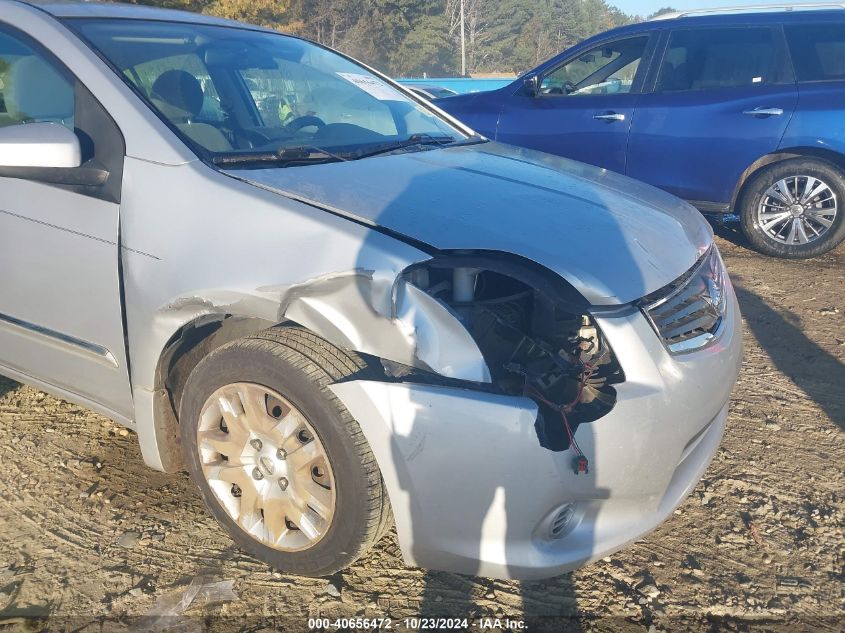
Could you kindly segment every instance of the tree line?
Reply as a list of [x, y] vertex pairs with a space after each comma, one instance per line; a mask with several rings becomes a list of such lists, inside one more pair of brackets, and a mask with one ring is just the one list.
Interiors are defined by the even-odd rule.
[[[467, 73], [519, 73], [587, 37], [604, 30], [643, 19], [639, 16], [627, 15], [603, 0], [462, 0], [385, 0], [133, 0], [139, 3], [204, 13], [253, 23], [304, 36], [342, 51], [394, 76], [456, 76], [461, 68], [460, 25], [462, 3]], [[672, 10], [666, 7], [653, 15]]]

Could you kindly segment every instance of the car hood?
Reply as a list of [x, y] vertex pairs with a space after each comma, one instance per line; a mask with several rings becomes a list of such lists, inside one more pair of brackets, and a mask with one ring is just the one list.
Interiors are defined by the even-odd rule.
[[625, 304], [663, 287], [689, 269], [712, 242], [712, 230], [695, 209], [667, 193], [612, 172], [542, 153], [489, 142], [481, 144], [386, 155], [353, 161], [296, 167], [226, 171], [229, 175], [363, 223], [377, 226], [440, 250], [465, 249], [506, 252], [527, 258], [565, 277], [593, 305]]

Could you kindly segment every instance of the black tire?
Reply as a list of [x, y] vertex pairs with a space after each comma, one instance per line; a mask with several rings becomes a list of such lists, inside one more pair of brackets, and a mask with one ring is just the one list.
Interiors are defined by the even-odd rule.
[[[325, 576], [343, 569], [368, 551], [389, 527], [391, 512], [381, 475], [372, 452], [358, 424], [328, 386], [351, 376], [372, 377], [373, 371], [360, 356], [340, 349], [300, 327], [275, 327], [254, 335], [230, 342], [206, 356], [191, 373], [185, 387], [180, 408], [181, 439], [186, 465], [212, 515], [218, 520], [242, 549], [279, 570], [309, 576]], [[197, 427], [204, 402], [220, 387], [239, 382], [255, 383], [271, 389], [286, 398], [304, 414], [325, 449], [335, 477], [336, 501], [334, 517], [324, 536], [308, 549], [297, 551], [280, 551], [255, 539], [242, 529], [220, 504], [203, 475], [197, 444]]]
[[[822, 160], [801, 157], [779, 162], [762, 169], [748, 181], [738, 202], [738, 210], [743, 230], [753, 248], [761, 253], [775, 257], [797, 259], [814, 257], [830, 251], [845, 239], [845, 174], [838, 168], [832, 164]], [[767, 234], [758, 222], [757, 209], [767, 189], [779, 180], [796, 176], [810, 176], [825, 182], [837, 197], [838, 212], [831, 227], [819, 237], [805, 244], [789, 244], [778, 241]]]

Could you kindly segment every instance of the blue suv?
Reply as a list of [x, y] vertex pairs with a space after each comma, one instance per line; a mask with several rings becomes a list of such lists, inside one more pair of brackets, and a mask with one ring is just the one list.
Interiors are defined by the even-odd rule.
[[777, 10], [686, 12], [612, 30], [589, 39], [537, 67], [502, 89], [438, 100], [439, 106], [490, 138], [575, 159], [622, 173], [666, 190], [686, 200], [705, 213], [738, 213], [751, 245], [769, 255], [792, 258], [812, 257], [828, 251], [845, 239], [845, 15], [844, 9], [796, 7]]

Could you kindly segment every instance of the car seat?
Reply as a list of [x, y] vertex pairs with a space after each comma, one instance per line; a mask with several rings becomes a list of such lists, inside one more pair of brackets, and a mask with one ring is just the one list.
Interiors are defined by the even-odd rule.
[[154, 82], [151, 91], [151, 100], [158, 109], [189, 138], [206, 149], [215, 152], [232, 150], [232, 144], [220, 130], [209, 124], [195, 121], [203, 106], [204, 95], [199, 80], [188, 72], [176, 69], [163, 72]]
[[61, 75], [47, 62], [37, 56], [31, 55], [18, 59], [10, 68], [3, 95], [7, 115], [14, 123], [37, 122], [50, 122], [59, 123], [73, 129], [74, 102], [74, 92], [71, 83]]

